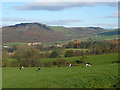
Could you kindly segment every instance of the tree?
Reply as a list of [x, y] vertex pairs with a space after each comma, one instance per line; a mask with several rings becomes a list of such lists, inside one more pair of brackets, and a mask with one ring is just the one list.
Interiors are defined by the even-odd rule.
[[39, 55], [40, 51], [31, 46], [21, 45], [23, 46], [17, 46], [16, 54], [15, 57], [17, 58], [17, 62], [21, 65], [28, 66], [34, 66], [36, 62], [39, 58]]
[[95, 44], [91, 46], [91, 53], [94, 55], [103, 53], [102, 52], [102, 47], [100, 45], [96, 44]]
[[50, 58], [55, 58], [59, 56], [59, 53], [56, 51], [52, 51], [51, 56], [50, 54]]

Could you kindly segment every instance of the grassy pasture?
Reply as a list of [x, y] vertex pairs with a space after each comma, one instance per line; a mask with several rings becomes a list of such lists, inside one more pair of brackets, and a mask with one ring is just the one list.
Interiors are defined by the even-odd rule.
[[20, 70], [17, 68], [3, 68], [3, 88], [107, 88], [117, 86], [117, 82], [118, 76], [117, 78], [118, 72], [118, 68], [117, 64], [110, 64], [108, 65], [103, 65], [88, 67], [60, 67], [46, 68], [42, 68], [41, 71], [34, 71], [38, 68], [25, 68], [24, 70]]
[[[116, 53], [112, 54], [108, 54], [102, 55], [89, 55], [88, 58], [88, 62], [92, 63], [94, 65], [100, 65], [107, 64], [111, 64], [111, 62], [116, 61], [118, 61], [118, 54]], [[42, 63], [47, 62], [50, 61], [48, 62], [53, 61], [55, 61], [60, 58], [41, 58], [37, 61]], [[80, 60], [81, 58], [81, 56], [76, 56], [78, 57], [68, 57], [66, 58], [68, 62], [75, 61], [76, 60]], [[11, 62], [16, 60], [17, 59], [9, 58], [8, 57], [8, 61]]]
[[3, 43], [3, 45], [26, 45], [28, 43], [18, 43], [20, 42], [16, 43], [18, 42], [14, 42], [12, 43]]
[[[118, 86], [117, 82], [118, 78], [118, 64], [112, 64], [112, 61], [117, 61], [118, 59], [118, 54], [109, 54], [105, 55], [94, 55], [88, 56], [90, 64], [91, 62], [93, 66], [89, 67], [82, 66], [70, 67], [61, 67], [41, 68], [41, 71], [36, 71], [37, 68], [35, 67], [31, 67], [27, 68], [27, 66], [24, 70], [20, 70], [16, 67], [8, 67], [1, 69], [3, 70], [3, 74], [2, 76], [3, 80], [2, 82], [3, 88], [105, 88], [116, 87]], [[80, 58], [81, 57], [72, 57], [67, 59], [70, 61], [73, 61]], [[50, 59], [46, 61], [53, 60], [54, 59]]]
[[[118, 54], [116, 53], [112, 54], [108, 54], [102, 55], [89, 55], [88, 58], [88, 62], [92, 63], [94, 65], [98, 65], [111, 64], [111, 62], [116, 61], [118, 61]], [[81, 58], [81, 56], [77, 57], [70, 57], [69, 56], [68, 61], [73, 61], [82, 59]]]
[[[99, 55], [89, 55], [88, 58], [88, 62], [92, 63], [94, 65], [99, 65], [110, 64], [114, 61], [118, 61], [118, 55], [116, 52], [115, 54], [111, 54]], [[39, 60], [39, 62], [43, 62], [54, 61], [58, 59], [59, 58], [43, 58]], [[81, 58], [81, 56], [77, 56], [79, 57], [68, 57], [66, 58], [68, 62], [75, 61], [76, 60], [80, 60]]]

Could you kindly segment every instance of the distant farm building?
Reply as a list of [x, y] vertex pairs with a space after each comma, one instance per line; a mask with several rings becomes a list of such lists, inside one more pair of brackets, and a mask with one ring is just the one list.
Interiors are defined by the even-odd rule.
[[74, 40], [73, 43], [76, 44], [80, 44], [80, 41], [76, 40]]
[[80, 45], [80, 41], [76, 40], [73, 41], [74, 47], [74, 48], [78, 48]]
[[11, 46], [5, 45], [3, 45], [3, 48], [9, 48]]
[[56, 47], [62, 47], [64, 45], [58, 44], [57, 43]]
[[42, 45], [42, 43], [40, 42], [36, 42], [34, 43], [29, 43], [26, 45], [33, 46]]

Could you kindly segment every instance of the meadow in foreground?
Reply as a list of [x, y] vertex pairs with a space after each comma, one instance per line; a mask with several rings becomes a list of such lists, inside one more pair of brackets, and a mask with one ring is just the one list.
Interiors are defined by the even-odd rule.
[[[114, 58], [110, 58], [110, 55], [102, 55], [101, 56], [101, 61], [94, 61], [94, 63], [96, 62], [97, 64], [90, 67], [81, 66], [67, 67], [55, 67], [45, 68], [41, 68], [41, 71], [36, 71], [37, 68], [35, 67], [31, 67], [27, 68], [27, 67], [23, 70], [18, 70], [20, 69], [16, 67], [9, 67], [3, 68], [3, 88], [103, 88], [118, 87], [118, 81], [117, 83], [118, 77], [118, 64], [114, 64], [110, 61], [116, 60], [117, 59], [116, 54], [113, 54], [113, 56], [111, 55]], [[97, 56], [89, 56], [89, 58], [97, 57]], [[109, 60], [106, 62], [105, 58], [109, 58]], [[100, 63], [102, 62], [105, 62], [105, 64]], [[102, 59], [103, 58], [105, 59]]]

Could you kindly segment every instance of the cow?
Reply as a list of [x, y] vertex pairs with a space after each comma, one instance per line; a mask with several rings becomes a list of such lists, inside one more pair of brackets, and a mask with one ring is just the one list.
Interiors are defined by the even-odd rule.
[[85, 66], [91, 66], [91, 63], [85, 63]]
[[22, 67], [18, 68], [20, 69], [24, 69], [23, 65]]
[[40, 67], [39, 66], [37, 71], [40, 71]]
[[38, 67], [36, 71], [40, 71], [40, 65], [38, 65]]
[[71, 64], [67, 65], [70, 67], [73, 65]]

